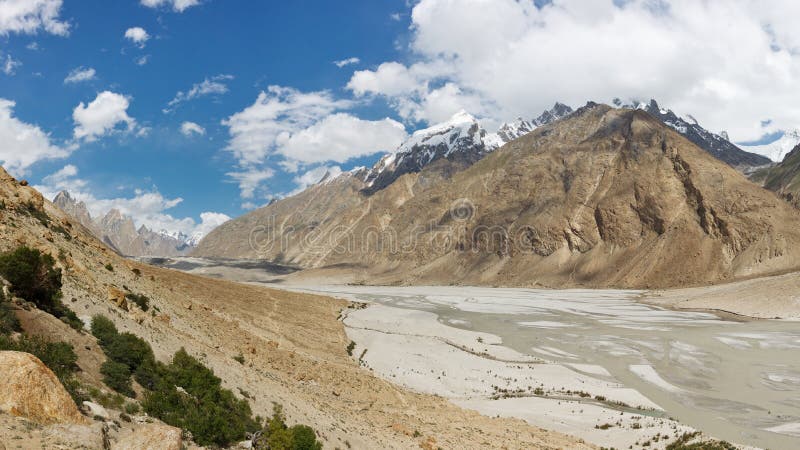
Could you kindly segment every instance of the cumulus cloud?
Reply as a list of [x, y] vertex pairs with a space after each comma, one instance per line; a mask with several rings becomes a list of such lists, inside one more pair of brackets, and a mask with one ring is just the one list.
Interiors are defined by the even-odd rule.
[[276, 141], [276, 152], [289, 159], [307, 163], [319, 163], [329, 161], [342, 163], [356, 157], [371, 155], [377, 152], [395, 150], [407, 136], [404, 125], [390, 118], [374, 121], [363, 120], [346, 113], [337, 113], [328, 116], [313, 125], [292, 134], [282, 134]]
[[0, 36], [6, 36], [12, 33], [34, 34], [42, 30], [55, 35], [66, 36], [69, 32], [69, 24], [59, 19], [62, 4], [62, 0], [0, 0]]
[[205, 135], [206, 131], [203, 127], [196, 123], [188, 121], [186, 121], [181, 124], [181, 133], [186, 136], [190, 136], [194, 134], [199, 135]]
[[63, 158], [67, 157], [71, 152], [72, 148], [63, 148], [53, 143], [49, 135], [36, 125], [25, 123], [14, 116], [15, 101], [0, 98], [0, 142], [4, 143], [0, 147], [0, 161], [5, 168], [13, 174], [18, 175], [24, 174], [26, 169], [38, 161]]
[[150, 35], [148, 34], [146, 30], [140, 27], [133, 27], [126, 30], [124, 37], [140, 47], [144, 47], [146, 42], [150, 39]]
[[[403, 117], [432, 122], [470, 104], [472, 113], [502, 120], [520, 116], [529, 117], [558, 101], [579, 105], [589, 100], [608, 101], [615, 97], [644, 99], [655, 97], [681, 114], [691, 114], [711, 129], [726, 129], [736, 141], [754, 139], [777, 128], [792, 128], [800, 126], [800, 91], [795, 88], [800, 80], [800, 37], [792, 20], [800, 13], [800, 3], [788, 0], [765, 2], [742, 0], [698, 2], [693, 0], [555, 0], [538, 7], [530, 0], [420, 0], [411, 11], [411, 50], [415, 64], [390, 61], [373, 70], [355, 72], [348, 86], [355, 95], [384, 95]], [[435, 69], [424, 75], [418, 72], [420, 66]], [[771, 125], [761, 125], [766, 119], [772, 119]]]
[[18, 60], [16, 60], [9, 55], [6, 55], [5, 61], [2, 62], [2, 72], [7, 75], [11, 76], [16, 74], [17, 68], [23, 64]]
[[96, 79], [96, 69], [89, 67], [79, 67], [72, 70], [64, 80], [64, 84], [72, 84], [79, 83]]
[[[276, 172], [270, 168], [264, 168], [258, 169], [254, 168], [250, 168], [242, 171], [235, 171], [227, 173], [226, 175], [233, 179], [238, 185], [240, 190], [240, 197], [244, 199], [253, 199], [257, 191], [263, 182], [273, 177]], [[246, 207], [245, 207], [245, 209], [251, 209]]]
[[230, 137], [226, 150], [232, 154], [237, 161], [239, 169], [228, 174], [240, 184], [242, 198], [252, 199], [262, 182], [270, 178], [274, 173], [273, 169], [267, 167], [268, 160], [277, 161], [283, 170], [291, 172], [328, 162], [344, 163], [350, 159], [395, 149], [407, 136], [404, 125], [389, 118], [374, 121], [360, 119], [345, 111], [356, 105], [352, 100], [337, 99], [329, 91], [303, 92], [289, 87], [271, 86], [266, 91], [260, 93], [254, 104], [222, 121], [229, 131]]
[[88, 187], [88, 182], [78, 177], [78, 169], [73, 165], [68, 165], [58, 171], [45, 177], [42, 181], [42, 185], [33, 186], [46, 197], [52, 199], [60, 192], [66, 190], [77, 200], [85, 202], [92, 217], [104, 217], [111, 209], [116, 209], [124, 214], [132, 217], [137, 227], [143, 225], [154, 231], [165, 231], [172, 234], [182, 233], [188, 236], [203, 236], [221, 224], [230, 219], [227, 215], [216, 212], [201, 212], [199, 222], [190, 217], [178, 218], [167, 212], [184, 201], [181, 197], [171, 198], [165, 197], [155, 188], [150, 190], [134, 189], [131, 196], [126, 197], [100, 198], [96, 197]]
[[323, 165], [309, 170], [302, 174], [293, 178], [296, 188], [296, 189], [285, 195], [290, 196], [301, 192], [307, 188], [318, 183], [324, 179], [330, 179], [338, 176], [343, 172], [339, 166], [327, 166]]
[[173, 99], [168, 103], [168, 107], [164, 109], [165, 113], [171, 112], [182, 103], [193, 100], [200, 97], [209, 96], [217, 96], [225, 94], [230, 90], [225, 82], [235, 79], [232, 75], [222, 74], [213, 77], [204, 79], [202, 82], [196, 83], [187, 91], [179, 91]]
[[166, 7], [170, 7], [176, 12], [182, 12], [187, 9], [191, 7], [196, 6], [200, 4], [200, 0], [141, 0], [141, 4], [147, 7], [153, 8]]
[[124, 130], [131, 131], [136, 128], [136, 121], [126, 113], [130, 103], [128, 98], [120, 94], [108, 91], [103, 91], [95, 99], [87, 105], [82, 102], [73, 110], [73, 119], [75, 124], [74, 135], [75, 139], [83, 139], [89, 142], [93, 141], [118, 129], [121, 124]]
[[337, 67], [341, 68], [349, 65], [356, 64], [360, 63], [360, 58], [356, 57], [345, 58], [347, 59], [338, 60], [333, 62]]

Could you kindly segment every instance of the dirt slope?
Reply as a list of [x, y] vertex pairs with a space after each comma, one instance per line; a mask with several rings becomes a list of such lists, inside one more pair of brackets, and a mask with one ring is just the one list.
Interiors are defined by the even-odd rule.
[[796, 227], [800, 213], [645, 112], [590, 104], [566, 119], [538, 129], [496, 151], [469, 168], [443, 176], [441, 167], [403, 176], [387, 188], [371, 196], [355, 194], [359, 181], [351, 178], [337, 179], [238, 219], [210, 234], [200, 245], [197, 256], [260, 257], [305, 267], [360, 274], [360, 281], [372, 283], [454, 283], [520, 286], [673, 287], [703, 284], [800, 268], [800, 232]]
[[[572, 438], [526, 425], [520, 420], [492, 419], [456, 407], [440, 398], [413, 393], [379, 379], [364, 369], [344, 351], [349, 341], [337, 316], [349, 303], [329, 298], [290, 293], [199, 277], [143, 265], [119, 257], [29, 187], [24, 186], [0, 170], [0, 252], [24, 244], [52, 254], [64, 271], [64, 300], [79, 316], [86, 317], [101, 313], [113, 320], [121, 331], [130, 331], [150, 342], [158, 359], [165, 360], [182, 347], [211, 367], [236, 394], [249, 399], [255, 413], [267, 417], [275, 401], [283, 404], [289, 423], [303, 422], [314, 427], [329, 448], [417, 448], [422, 444], [432, 448], [590, 448]], [[58, 336], [75, 344], [84, 383], [98, 383], [97, 367], [104, 359], [92, 337], [74, 332], [53, 317], [34, 311], [25, 311], [20, 318], [27, 333]], [[155, 314], [145, 314], [132, 306], [124, 310], [111, 301], [109, 294], [124, 288], [149, 297]], [[35, 446], [58, 441], [65, 431], [28, 428], [23, 441]], [[20, 435], [18, 421], [0, 413], [0, 441]], [[96, 448], [90, 439], [98, 436], [91, 430], [80, 431], [91, 434], [83, 441], [88, 448]], [[243, 355], [244, 365], [232, 358]]]

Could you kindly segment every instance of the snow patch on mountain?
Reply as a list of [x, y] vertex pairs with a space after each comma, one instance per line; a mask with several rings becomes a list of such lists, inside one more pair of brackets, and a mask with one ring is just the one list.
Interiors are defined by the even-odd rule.
[[742, 145], [743, 149], [749, 152], [758, 154], [766, 157], [775, 162], [782, 162], [785, 156], [800, 144], [800, 130], [794, 130], [792, 131], [784, 132], [782, 136], [775, 141], [768, 144], [758, 145]]

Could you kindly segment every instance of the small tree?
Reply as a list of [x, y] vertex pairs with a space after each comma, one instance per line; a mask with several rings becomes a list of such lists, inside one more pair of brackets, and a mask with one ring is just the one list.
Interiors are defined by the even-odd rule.
[[52, 256], [42, 253], [38, 250], [23, 246], [13, 251], [0, 255], [0, 272], [12, 285], [12, 292], [19, 297], [32, 302], [45, 311], [51, 311], [60, 299], [60, 290], [62, 286], [61, 277], [61, 270], [54, 267], [55, 261]]

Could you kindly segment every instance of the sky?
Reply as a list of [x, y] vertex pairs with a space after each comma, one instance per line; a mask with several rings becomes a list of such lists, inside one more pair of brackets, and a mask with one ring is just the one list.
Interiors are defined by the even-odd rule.
[[86, 203], [95, 217], [115, 207], [152, 229], [190, 234], [207, 232], [219, 223], [313, 184], [328, 172], [335, 174], [377, 161], [414, 131], [445, 120], [462, 109], [476, 115], [489, 130], [518, 117], [533, 118], [557, 101], [576, 107], [590, 101], [657, 99], [680, 114], [690, 114], [712, 131], [727, 131], [734, 142], [767, 142], [800, 127], [800, 39], [793, 19], [800, 16], [800, 2], [785, 0], [380, 0], [317, 1], [175, 0], [0, 0], [0, 161], [12, 175], [26, 179], [50, 198], [64, 188]]

